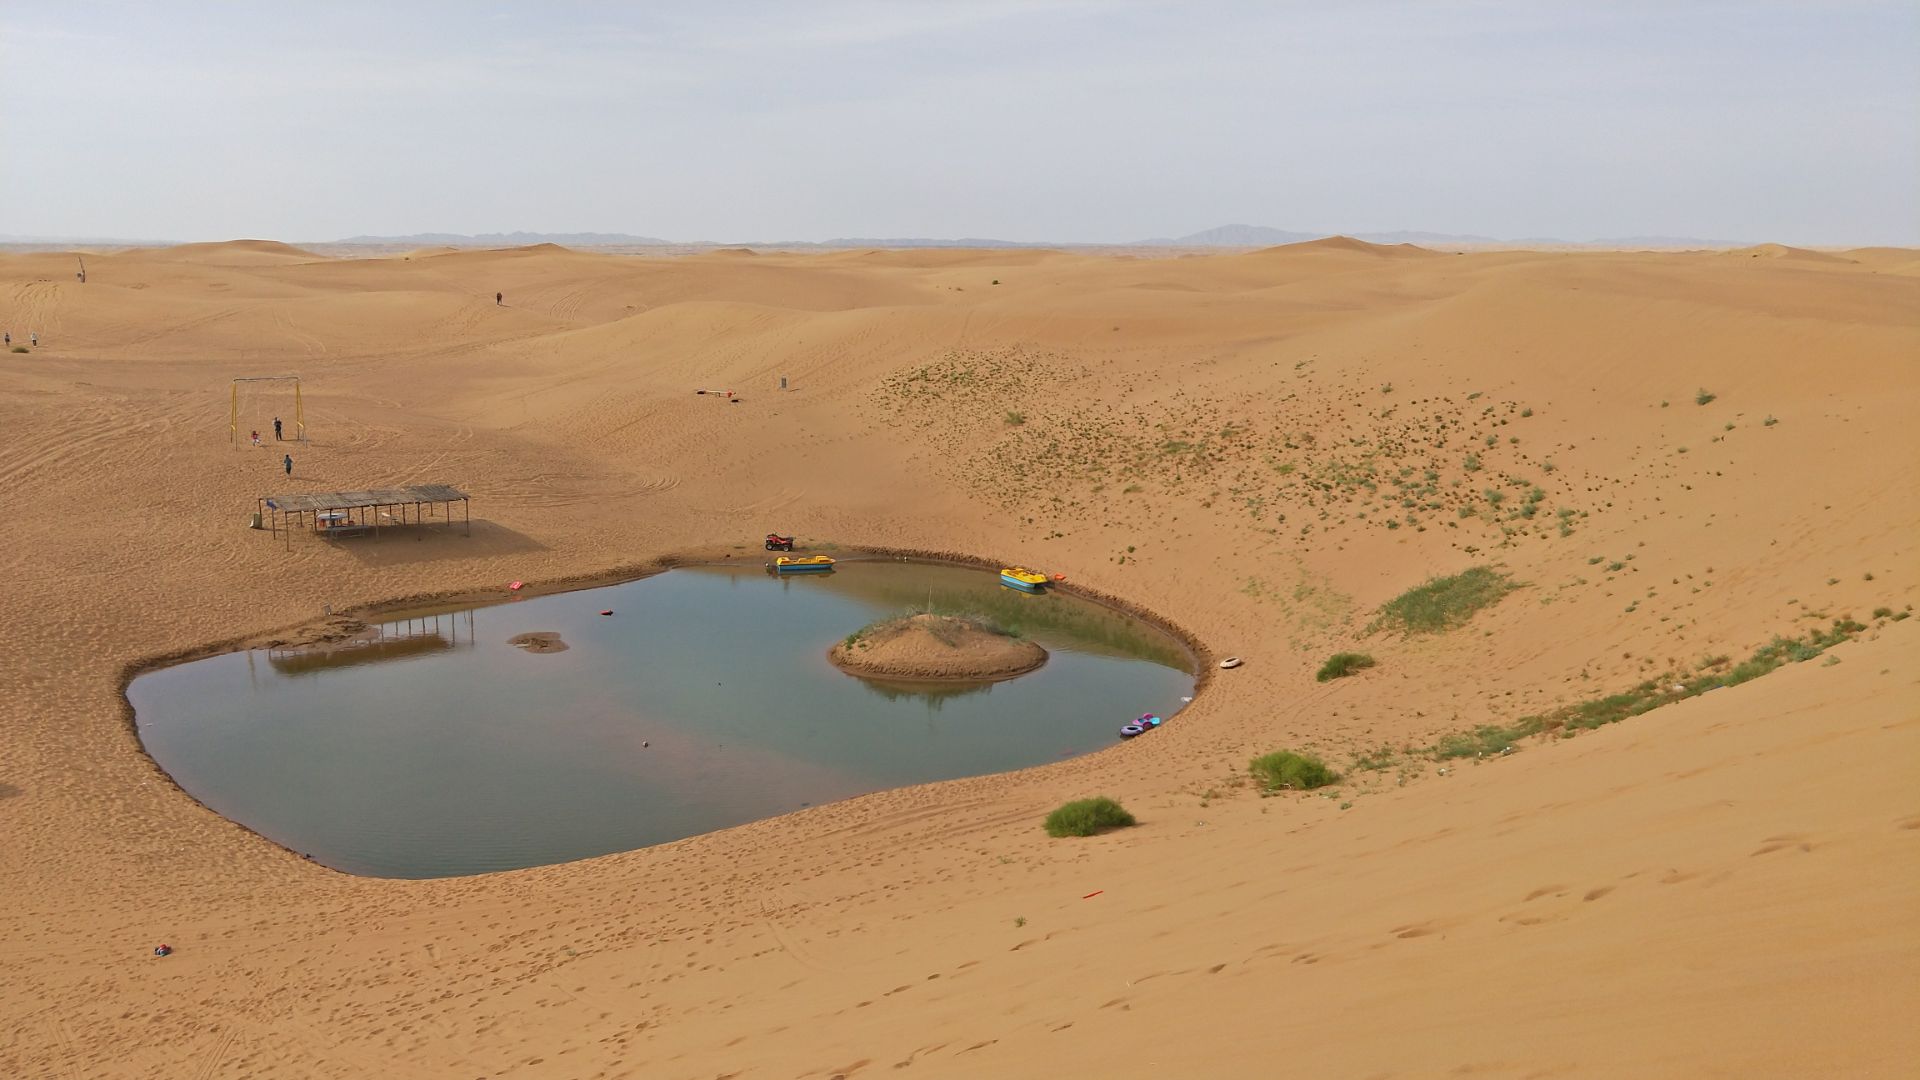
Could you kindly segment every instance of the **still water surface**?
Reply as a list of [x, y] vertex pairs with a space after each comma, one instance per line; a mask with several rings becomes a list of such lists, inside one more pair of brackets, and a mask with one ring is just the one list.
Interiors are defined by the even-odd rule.
[[[844, 561], [833, 575], [775, 580], [757, 569], [687, 568], [619, 585], [384, 623], [381, 642], [327, 654], [255, 650], [218, 656], [141, 675], [128, 688], [140, 736], [151, 755], [191, 794], [218, 812], [338, 870], [387, 877], [438, 877], [550, 864], [669, 841], [875, 790], [1030, 766], [1110, 745], [1120, 724], [1146, 710], [1172, 716], [1195, 685], [1179, 644], [1144, 623], [1072, 597], [1023, 595], [1000, 587], [994, 574], [946, 566]], [[1044, 668], [1008, 682], [936, 687], [867, 682], [836, 670], [824, 658], [830, 645], [875, 618], [928, 608], [984, 613], [1018, 628], [1052, 653]], [[506, 643], [526, 631], [557, 631], [568, 651], [534, 655]]]

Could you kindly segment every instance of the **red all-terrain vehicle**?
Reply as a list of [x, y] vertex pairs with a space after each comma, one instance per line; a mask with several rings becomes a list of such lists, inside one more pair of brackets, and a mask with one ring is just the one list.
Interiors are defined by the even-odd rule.
[[776, 533], [769, 533], [765, 539], [765, 549], [771, 551], [794, 551], [794, 536], [782, 536]]

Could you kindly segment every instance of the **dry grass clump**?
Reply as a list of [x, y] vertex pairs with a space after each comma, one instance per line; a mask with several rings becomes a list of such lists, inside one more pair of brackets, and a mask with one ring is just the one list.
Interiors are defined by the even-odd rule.
[[1332, 784], [1341, 779], [1338, 774], [1317, 757], [1283, 750], [1255, 758], [1250, 763], [1250, 770], [1266, 791], [1294, 790], [1298, 791], [1311, 790]]
[[1367, 628], [1370, 633], [1383, 628], [1400, 630], [1403, 635], [1441, 632], [1463, 625], [1479, 611], [1493, 604], [1518, 586], [1505, 572], [1489, 567], [1476, 567], [1454, 575], [1434, 578], [1402, 594], [1382, 607], [1378, 616]]
[[1375, 658], [1367, 654], [1352, 652], [1342, 652], [1331, 656], [1323, 665], [1316, 674], [1317, 681], [1324, 682], [1353, 675], [1362, 670], [1376, 666]]
[[1091, 836], [1110, 829], [1132, 826], [1137, 823], [1132, 814], [1111, 798], [1101, 797], [1068, 802], [1051, 812], [1044, 821], [1044, 827], [1049, 836], [1057, 838]]

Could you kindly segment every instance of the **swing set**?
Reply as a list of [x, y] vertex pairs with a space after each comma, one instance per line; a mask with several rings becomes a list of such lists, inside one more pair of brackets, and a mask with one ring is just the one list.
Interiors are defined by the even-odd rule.
[[295, 375], [240, 377], [232, 379], [230, 394], [230, 444], [238, 448], [238, 415], [240, 407], [239, 394], [242, 383], [291, 382], [293, 386], [294, 405], [293, 414], [293, 438], [288, 441], [305, 442], [305, 432], [300, 377]]

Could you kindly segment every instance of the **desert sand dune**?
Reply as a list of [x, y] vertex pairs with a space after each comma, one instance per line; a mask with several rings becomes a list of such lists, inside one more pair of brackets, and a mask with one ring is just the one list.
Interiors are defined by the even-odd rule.
[[1438, 256], [1442, 253], [1408, 243], [1387, 245], [1363, 241], [1345, 234], [1261, 249], [1253, 254], [1264, 256], [1293, 255], [1312, 253], [1346, 253], [1367, 255], [1383, 258], [1421, 258]]
[[878, 267], [893, 267], [930, 270], [961, 267], [1029, 267], [1063, 258], [1072, 258], [1057, 250], [1046, 248], [958, 248], [952, 249], [930, 248], [901, 248], [897, 249], [867, 249], [832, 253], [817, 257], [824, 261]]
[[1849, 258], [1825, 252], [1775, 243], [1766, 243], [1747, 247], [1732, 249], [1724, 253], [1728, 258], [1778, 259], [1815, 263], [1843, 263], [1853, 261]]
[[155, 262], [197, 263], [221, 266], [253, 266], [316, 261], [327, 257], [282, 242], [252, 239], [182, 244], [162, 248], [138, 249], [127, 253]]
[[[1920, 811], [1911, 790], [1920, 729], [1920, 428], [1920, 253], [1432, 253], [1337, 238], [1237, 255], [1124, 259], [1032, 250], [630, 258], [544, 246], [410, 258], [326, 258], [255, 240], [92, 257], [84, 286], [67, 254], [0, 255], [0, 324], [40, 346], [0, 356], [0, 573], [7, 585], [0, 690], [0, 1076], [561, 1077], [1464, 1075], [1900, 1075], [1920, 1051], [1908, 1017], [1920, 1007]], [[639, 852], [473, 879], [381, 882], [312, 865], [195, 804], [142, 754], [121, 691], [128, 670], [160, 658], [270, 637], [382, 601], [604, 575], [678, 554], [757, 560], [769, 528], [844, 545], [967, 553], [1030, 565], [1159, 614], [1217, 657], [1244, 656], [1154, 737], [1036, 769], [872, 795]], [[285, 548], [244, 525], [262, 493], [436, 481], [473, 491], [474, 536]], [[1726, 666], [1849, 618], [1859, 627], [1817, 658], [1572, 737], [1522, 740], [1513, 754], [1434, 760], [1442, 740]], [[1454, 631], [1410, 637], [1371, 627], [1381, 606], [1428, 576], [1495, 565], [1519, 587]], [[230, 378], [299, 373], [309, 434], [289, 482], [269, 451], [228, 443]], [[1246, 761], [1281, 747], [1317, 753], [1347, 776], [1329, 793], [1257, 794]], [[1119, 798], [1142, 824], [1088, 840], [1049, 840], [1039, 818], [1066, 798]], [[242, 429], [267, 428], [292, 400], [267, 384], [243, 398]], [[1378, 660], [1358, 677], [1316, 682], [1322, 660], [1353, 648]]]

